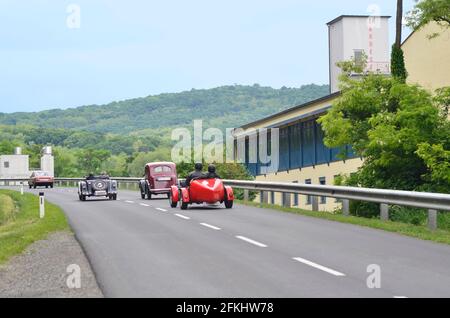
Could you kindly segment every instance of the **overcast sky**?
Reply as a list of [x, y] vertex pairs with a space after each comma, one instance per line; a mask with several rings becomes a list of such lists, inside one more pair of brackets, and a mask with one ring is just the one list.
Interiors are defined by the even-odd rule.
[[[328, 84], [328, 69], [327, 22], [342, 14], [368, 14], [368, 8], [372, 3], [379, 6], [381, 15], [392, 15], [390, 35], [393, 43], [396, 0], [375, 1], [355, 0], [332, 1], [328, 0], [166, 0], [162, 1], [136, 0], [119, 1], [111, 0], [0, 0], [0, 112], [29, 111], [107, 103], [111, 101], [163, 93], [233, 84], [260, 84], [278, 88], [282, 86], [295, 87], [311, 83]], [[414, 0], [405, 0], [405, 12], [413, 6]], [[80, 21], [76, 19], [77, 15], [73, 9], [80, 8]], [[405, 29], [404, 36], [410, 31]]]

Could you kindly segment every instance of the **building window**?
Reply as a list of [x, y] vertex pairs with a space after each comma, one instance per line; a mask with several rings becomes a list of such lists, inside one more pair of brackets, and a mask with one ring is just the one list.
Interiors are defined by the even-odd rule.
[[363, 66], [363, 64], [364, 50], [360, 49], [355, 49], [354, 52], [354, 59], [355, 65], [359, 67]]
[[7, 161], [5, 161], [4, 164], [4, 168], [9, 168], [10, 167], [10, 163]]
[[[320, 177], [319, 180], [319, 184], [322, 185], [326, 185], [326, 178], [324, 177]], [[321, 198], [320, 196], [320, 204], [326, 204], [326, 197], [322, 196]]]
[[289, 138], [290, 144], [290, 169], [294, 169], [299, 168], [302, 166], [301, 154], [301, 123], [297, 123], [297, 124], [290, 126], [290, 140]]
[[315, 135], [315, 121], [311, 120], [303, 123], [302, 138], [302, 156], [303, 154], [302, 162], [302, 166], [306, 167], [311, 166], [315, 164]]
[[[306, 203], [307, 205], [311, 205], [312, 203], [312, 197], [309, 195], [307, 195], [306, 199]], [[312, 184], [311, 179], [306, 179], [305, 182], [305, 184]]]
[[[294, 204], [292, 205], [296, 206], [299, 206], [299, 195], [298, 193], [294, 193]], [[298, 184], [298, 181], [294, 181], [293, 183]]]

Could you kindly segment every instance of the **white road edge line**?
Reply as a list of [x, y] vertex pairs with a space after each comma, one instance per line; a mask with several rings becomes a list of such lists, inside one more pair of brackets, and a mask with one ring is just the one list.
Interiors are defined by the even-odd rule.
[[135, 202], [133, 201], [128, 201], [128, 200], [124, 202], [129, 203], [133, 204]]
[[244, 241], [251, 244], [255, 245], [259, 247], [264, 247], [264, 248], [268, 246], [266, 245], [261, 243], [248, 238], [243, 236], [236, 236], [236, 238]]
[[203, 226], [217, 231], [221, 230], [221, 228], [205, 223], [201, 223], [199, 224]]
[[174, 215], [183, 219], [188, 220], [191, 218], [180, 214], [176, 214]]
[[310, 261], [299, 257], [292, 258], [297, 261], [315, 268], [336, 276], [341, 276], [339, 277], [347, 276], [344, 274], [339, 272], [321, 265]]
[[145, 207], [149, 207], [149, 205], [144, 203], [140, 203], [140, 205]]
[[159, 208], [155, 208], [158, 210], [163, 212], [167, 212], [167, 210], [165, 209]]

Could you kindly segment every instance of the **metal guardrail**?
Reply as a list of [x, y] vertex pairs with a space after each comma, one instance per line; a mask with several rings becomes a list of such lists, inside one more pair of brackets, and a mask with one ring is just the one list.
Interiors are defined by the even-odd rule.
[[[393, 190], [352, 187], [301, 184], [234, 180], [224, 180], [224, 184], [240, 189], [244, 189], [244, 200], [248, 200], [250, 190], [260, 192], [260, 203], [268, 203], [268, 192], [277, 192], [282, 193], [287, 199], [282, 201], [290, 202], [290, 195], [295, 194], [308, 195], [312, 197], [312, 206], [313, 210], [318, 211], [318, 197], [330, 197], [342, 200], [342, 206], [344, 215], [349, 215], [349, 202], [353, 200], [377, 203], [380, 204], [380, 215], [382, 220], [389, 220], [389, 205], [396, 205], [427, 209], [428, 211], [428, 227], [434, 231], [437, 227], [437, 215], [438, 211], [450, 211], [450, 194], [446, 194]], [[74, 185], [84, 178], [55, 178], [55, 182], [60, 185], [73, 183]], [[128, 184], [132, 183], [136, 184], [142, 178], [113, 177], [120, 183]], [[0, 179], [0, 185], [4, 183], [8, 184], [28, 181], [28, 179]]]

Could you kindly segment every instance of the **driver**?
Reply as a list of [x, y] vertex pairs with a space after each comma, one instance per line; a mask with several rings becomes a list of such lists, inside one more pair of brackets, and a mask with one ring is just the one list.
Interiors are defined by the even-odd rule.
[[186, 182], [185, 180], [186, 186], [189, 186], [191, 181], [194, 179], [198, 178], [202, 178], [204, 175], [202, 171], [203, 170], [203, 166], [202, 163], [196, 163], [195, 166], [195, 171], [191, 172], [186, 178]]
[[208, 166], [208, 173], [206, 174], [206, 178], [209, 179], [221, 179], [219, 175], [216, 172], [216, 167], [212, 164]]
[[89, 173], [88, 177], [85, 179], [90, 180], [94, 180], [95, 178], [93, 173]]

